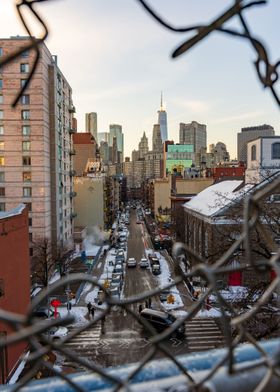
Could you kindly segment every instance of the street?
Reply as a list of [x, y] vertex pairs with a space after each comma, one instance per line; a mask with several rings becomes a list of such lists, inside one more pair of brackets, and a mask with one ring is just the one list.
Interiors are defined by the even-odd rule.
[[[149, 336], [143, 329], [138, 320], [122, 307], [114, 306], [106, 316], [104, 321], [96, 324], [65, 345], [75, 351], [79, 357], [88, 359], [104, 367], [121, 365], [140, 361], [147, 353], [152, 346]], [[134, 257], [138, 263], [136, 267], [125, 267], [124, 285], [123, 292], [123, 299], [133, 297], [147, 292], [157, 287], [158, 283], [150, 269], [140, 268], [139, 263], [140, 259], [145, 256], [145, 249], [151, 249], [152, 245], [144, 223], [136, 223], [137, 218], [135, 210], [132, 210], [130, 214], [129, 234], [127, 242], [127, 258]], [[210, 324], [208, 320], [200, 320], [198, 325], [197, 323], [192, 324], [188, 323], [185, 336], [180, 338], [171, 337], [162, 343], [167, 350], [173, 355], [178, 355], [190, 352], [191, 347], [199, 347], [198, 343], [194, 344], [205, 332], [204, 340], [204, 344], [208, 343], [209, 332], [218, 337], [219, 333], [217, 326]], [[185, 287], [181, 284], [179, 290], [182, 291], [183, 304], [183, 309], [187, 310], [188, 307], [192, 302]], [[152, 309], [162, 310], [162, 306], [158, 295], [150, 299]], [[71, 368], [75, 371], [79, 371], [83, 367], [75, 365], [72, 361], [64, 360], [63, 365]], [[132, 303], [129, 308], [138, 314], [140, 304], [145, 308], [145, 301]], [[96, 274], [100, 275], [103, 263], [99, 262], [93, 271], [94, 276]], [[166, 256], [170, 272], [173, 277], [174, 266], [172, 260]], [[158, 350], [155, 357], [160, 358], [166, 355]], [[195, 332], [200, 328], [198, 336]], [[192, 337], [187, 331], [192, 331]]]

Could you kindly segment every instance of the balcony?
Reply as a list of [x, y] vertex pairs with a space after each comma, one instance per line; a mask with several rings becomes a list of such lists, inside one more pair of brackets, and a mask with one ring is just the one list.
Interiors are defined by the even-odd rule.
[[75, 212], [71, 212], [70, 217], [72, 219], [76, 218], [77, 217], [77, 213]]
[[69, 134], [73, 134], [77, 132], [76, 129], [75, 129], [71, 127], [68, 128]]
[[71, 150], [69, 150], [69, 155], [76, 155], [76, 151], [73, 149]]
[[72, 177], [76, 175], [76, 171], [74, 170], [70, 170], [69, 172], [69, 176]]
[[71, 105], [69, 107], [69, 113], [75, 113], [76, 111], [75, 106]]
[[77, 192], [73, 191], [71, 191], [69, 195], [70, 195], [70, 198], [73, 198], [77, 196]]

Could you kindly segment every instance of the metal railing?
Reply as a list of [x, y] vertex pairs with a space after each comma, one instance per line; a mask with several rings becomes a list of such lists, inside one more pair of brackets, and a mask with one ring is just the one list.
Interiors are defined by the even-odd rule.
[[[73, 331], [62, 341], [47, 341], [42, 333], [52, 326], [65, 325], [73, 321], [73, 317], [69, 315], [64, 318], [51, 320], [47, 323], [35, 323], [31, 313], [62, 285], [65, 286], [73, 282], [89, 283], [103, 289], [96, 279], [86, 274], [75, 274], [60, 280], [41, 292], [36, 296], [28, 313], [23, 316], [0, 310], [0, 320], [12, 326], [15, 332], [9, 335], [6, 340], [0, 337], [0, 349], [24, 340], [28, 342], [31, 351], [27, 360], [31, 365], [30, 369], [15, 386], [4, 387], [0, 390], [16, 391], [21, 389], [32, 390], [30, 382], [40, 367], [51, 369], [58, 378], [52, 380], [52, 391], [72, 390], [83, 391], [97, 389], [98, 385], [105, 388], [117, 390], [122, 388], [131, 390], [156, 389], [155, 384], [151, 384], [155, 379], [160, 380], [163, 370], [162, 385], [166, 382], [166, 390], [193, 390], [198, 391], [213, 390], [222, 391], [226, 390], [255, 391], [280, 390], [279, 367], [280, 349], [279, 340], [264, 344], [257, 341], [246, 329], [246, 323], [255, 316], [270, 299], [273, 294], [279, 290], [280, 256], [279, 252], [258, 263], [254, 258], [250, 241], [250, 232], [256, 227], [267, 241], [267, 234], [263, 229], [261, 220], [262, 202], [266, 197], [277, 190], [279, 186], [279, 177], [255, 193], [248, 196], [244, 210], [244, 225], [240, 236], [218, 260], [210, 265], [201, 257], [184, 244], [176, 244], [173, 251], [174, 259], [182, 252], [197, 262], [188, 273], [181, 272], [170, 284], [168, 288], [200, 274], [207, 283], [207, 287], [200, 297], [190, 308], [188, 314], [176, 321], [171, 328], [159, 334], [155, 334], [148, 324], [143, 322], [130, 305], [136, 302], [142, 302], [155, 295], [160, 293], [161, 289], [152, 290], [136, 297], [119, 300], [111, 297], [105, 289], [105, 301], [107, 306], [99, 316]], [[81, 332], [97, 323], [108, 313], [113, 306], [117, 306], [131, 315], [153, 335], [151, 339], [152, 346], [138, 363], [121, 370], [107, 370], [90, 361], [79, 358], [65, 344]], [[229, 8], [209, 24], [193, 26], [177, 27], [170, 25], [161, 17], [143, 0], [137, 0], [155, 20], [167, 29], [183, 34], [195, 33], [173, 52], [173, 57], [180, 56], [214, 31], [246, 40], [250, 43], [256, 55], [255, 68], [261, 84], [270, 90], [277, 104], [280, 104], [279, 98], [275, 89], [275, 84], [278, 79], [277, 67], [280, 63], [271, 64], [265, 45], [253, 36], [244, 15], [249, 9], [265, 5], [268, 1], [261, 0], [251, 1], [235, 0]], [[221, 322], [225, 336], [226, 348], [212, 353], [200, 354], [183, 358], [176, 357], [169, 352], [163, 342], [169, 336], [183, 323], [193, 318], [209, 296], [215, 294], [222, 314]], [[242, 243], [245, 250], [246, 264], [235, 268], [235, 272], [249, 269], [256, 271], [273, 270], [277, 273], [275, 279], [269, 283], [261, 296], [253, 305], [240, 313], [232, 304], [223, 298], [216, 283], [220, 275], [232, 273], [234, 269], [226, 263], [239, 248]], [[21, 55], [25, 50], [36, 50], [36, 58], [26, 83], [19, 92], [13, 103], [14, 107], [31, 80], [39, 60], [40, 45], [48, 35], [48, 29], [41, 16], [34, 9], [34, 5], [42, 0], [23, 0], [17, 4], [16, 9], [25, 28], [30, 37], [30, 43], [14, 54], [1, 60], [0, 67], [4, 66]], [[44, 357], [53, 350], [88, 369], [89, 374], [69, 376], [60, 372]], [[43, 27], [44, 33], [40, 39], [33, 38], [22, 11], [24, 5]], [[150, 366], [154, 369], [152, 360], [158, 352], [163, 353], [168, 363], [168, 370], [165, 374], [166, 361], [154, 373], [154, 379], [142, 377]], [[226, 28], [224, 24], [234, 17], [238, 17], [241, 29]], [[36, 390], [45, 389], [49, 382], [43, 380], [37, 383]], [[238, 364], [241, 352], [244, 354], [242, 364]], [[206, 360], [211, 362], [208, 367], [202, 367]], [[250, 343], [250, 347], [241, 344], [245, 340]], [[97, 384], [101, 377], [103, 384]], [[233, 328], [237, 333], [232, 336]], [[137, 382], [132, 387], [131, 382]]]

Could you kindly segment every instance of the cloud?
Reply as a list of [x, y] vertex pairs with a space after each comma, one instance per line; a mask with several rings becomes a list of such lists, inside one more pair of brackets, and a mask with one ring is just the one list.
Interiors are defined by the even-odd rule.
[[223, 117], [219, 119], [212, 122], [212, 124], [221, 124], [235, 122], [242, 120], [250, 119], [253, 118], [257, 118], [264, 115], [264, 113], [260, 111], [251, 111], [253, 112], [248, 112], [240, 114], [229, 116]]
[[186, 109], [192, 113], [196, 114], [197, 113], [202, 113], [209, 112], [211, 108], [211, 104], [209, 102], [201, 100], [192, 100], [194, 99], [188, 100], [184, 100], [176, 99], [171, 101], [172, 104], [180, 107]]

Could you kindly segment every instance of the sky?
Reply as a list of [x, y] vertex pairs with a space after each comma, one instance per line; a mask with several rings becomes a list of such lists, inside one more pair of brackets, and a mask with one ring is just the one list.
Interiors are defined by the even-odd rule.
[[[148, 15], [137, 0], [53, 0], [36, 4], [36, 9], [48, 25], [50, 33], [46, 43], [51, 53], [58, 56], [58, 65], [72, 87], [79, 133], [85, 130], [85, 112], [96, 112], [98, 117], [98, 132], [109, 132], [109, 123], [121, 124], [124, 134], [125, 156], [130, 156], [132, 150], [136, 148], [145, 130], [151, 149], [153, 124], [157, 123], [157, 112], [160, 106], [160, 95], [162, 90], [164, 106], [167, 112], [169, 140], [179, 143], [179, 123], [197, 121], [207, 125], [207, 145], [221, 141], [225, 143], [233, 159], [237, 156], [237, 133], [243, 127], [265, 124], [273, 125], [279, 135], [279, 109], [268, 90], [264, 90], [256, 76], [254, 65], [255, 54], [248, 42], [214, 32], [187, 53], [175, 59], [171, 59], [171, 53], [193, 33], [176, 33], [166, 30]], [[208, 23], [233, 3], [233, 0], [150, 0], [149, 4], [166, 20], [177, 26]], [[265, 42], [274, 63], [280, 58], [278, 22], [280, 7], [280, 0], [270, 0], [267, 5], [246, 11], [246, 17], [254, 34]], [[26, 35], [16, 15], [15, 0], [0, 1], [0, 38], [18, 35]], [[31, 19], [34, 35], [39, 35], [41, 28]], [[241, 29], [237, 18], [226, 25]]]

